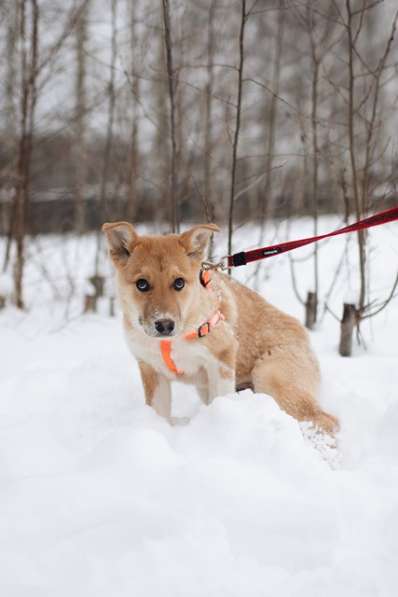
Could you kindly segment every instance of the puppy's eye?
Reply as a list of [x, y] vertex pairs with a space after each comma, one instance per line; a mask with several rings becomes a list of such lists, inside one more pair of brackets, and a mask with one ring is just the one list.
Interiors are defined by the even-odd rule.
[[183, 278], [178, 278], [173, 282], [173, 286], [175, 290], [179, 291], [183, 289], [185, 285], [185, 282]]
[[150, 289], [150, 285], [148, 281], [147, 280], [142, 278], [137, 280], [136, 285], [137, 289], [142, 292], [146, 292]]

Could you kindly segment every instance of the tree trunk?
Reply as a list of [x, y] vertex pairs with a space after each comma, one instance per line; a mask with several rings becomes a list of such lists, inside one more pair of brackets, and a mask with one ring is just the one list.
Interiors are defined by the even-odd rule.
[[136, 73], [137, 63], [138, 63], [136, 55], [139, 46], [138, 29], [136, 24], [137, 14], [137, 3], [133, 1], [128, 3], [128, 17], [130, 24], [130, 55], [132, 106], [132, 120], [128, 164], [128, 187], [126, 217], [127, 221], [134, 221], [135, 216], [137, 209], [137, 180], [139, 173], [139, 117], [138, 100], [140, 92], [140, 80]]
[[[17, 171], [17, 177], [18, 181], [15, 199], [15, 227], [16, 257], [14, 265], [14, 302], [19, 309], [24, 309], [23, 286], [23, 279], [25, 260], [25, 240], [30, 184], [30, 173], [33, 142], [34, 117], [36, 102], [36, 84], [38, 57], [38, 37], [39, 9], [37, 0], [30, 0], [31, 29], [28, 31], [28, 21], [27, 0], [21, 0], [20, 9], [21, 68], [21, 74], [22, 82], [20, 112], [21, 123], [18, 152]], [[30, 36], [27, 41], [28, 32]]]
[[[355, 71], [355, 47], [354, 36], [353, 13], [351, 7], [351, 0], [346, 0], [348, 47], [348, 123], [349, 149], [349, 155], [351, 167], [352, 183], [352, 188], [354, 199], [357, 221], [363, 217], [363, 205], [360, 194], [358, 176], [359, 169], [357, 165], [357, 156], [358, 150], [357, 146], [355, 125], [356, 121], [356, 81], [357, 75]], [[366, 273], [367, 239], [365, 230], [359, 230], [357, 234], [359, 258], [360, 276], [360, 287], [358, 305], [358, 311], [362, 315], [366, 302], [366, 296], [367, 280]]]
[[[246, 19], [246, 0], [241, 0], [241, 18], [239, 34], [239, 54], [237, 98], [236, 119], [232, 150], [231, 183], [229, 201], [228, 226], [228, 254], [232, 254], [232, 244], [234, 221], [234, 210], [236, 187], [237, 159], [241, 121], [242, 101], [243, 76], [244, 60], [244, 42]], [[229, 270], [228, 274], [231, 274], [231, 270]]]
[[76, 26], [76, 59], [75, 104], [75, 116], [74, 120], [75, 138], [74, 142], [75, 146], [75, 212], [74, 216], [76, 232], [80, 234], [84, 232], [85, 226], [85, 202], [84, 189], [86, 182], [86, 148], [85, 144], [86, 138], [86, 116], [87, 110], [86, 87], [86, 57], [87, 27], [87, 19], [89, 7], [88, 0], [82, 11]]
[[[18, 25], [19, 17], [19, 3], [9, 3], [5, 12], [5, 16], [7, 23], [6, 45], [5, 56], [6, 63], [5, 86], [5, 115], [6, 143], [10, 148], [10, 153], [15, 156], [18, 152], [17, 131], [16, 123], [17, 121], [16, 94], [17, 76], [18, 69], [17, 62]], [[0, 207], [2, 210], [2, 219], [4, 223], [4, 229], [7, 228], [7, 238], [4, 259], [2, 267], [3, 271], [7, 269], [9, 264], [11, 252], [11, 248], [14, 230], [15, 210], [15, 202], [11, 209], [7, 209], [6, 202], [1, 202]], [[11, 173], [15, 176], [14, 167]], [[13, 183], [15, 193], [15, 184]]]
[[211, 154], [213, 146], [213, 135], [212, 131], [213, 121], [213, 100], [212, 96], [214, 84], [214, 71], [215, 35], [215, 0], [212, 0], [209, 10], [208, 23], [207, 52], [207, 78], [205, 98], [204, 133], [204, 160], [203, 164], [204, 168], [204, 198], [207, 203], [210, 220], [212, 219], [214, 213], [214, 209], [212, 193], [212, 185]]
[[97, 297], [94, 295], [86, 294], [84, 300], [84, 314], [91, 313], [95, 313], [97, 309]]
[[169, 0], [162, 0], [163, 12], [164, 42], [165, 46], [166, 68], [168, 81], [169, 101], [169, 131], [171, 147], [171, 157], [169, 181], [169, 196], [170, 216], [171, 232], [175, 233], [179, 231], [178, 197], [177, 196], [178, 191], [177, 176], [177, 152], [176, 129], [176, 123], [175, 110], [176, 112], [175, 98], [176, 84], [173, 59], [173, 50], [171, 34]]
[[[115, 73], [117, 53], [117, 14], [118, 0], [112, 0], [111, 5], [111, 60], [109, 69], [108, 96], [108, 103], [107, 126], [105, 144], [103, 159], [103, 165], [100, 192], [100, 209], [101, 217], [103, 221], [107, 220], [109, 216], [109, 207], [108, 186], [111, 169], [111, 158], [113, 146], [115, 111], [116, 104], [115, 83]], [[94, 276], [99, 276], [99, 266], [103, 234], [99, 229], [97, 235], [97, 242], [95, 260]]]
[[[269, 107], [266, 111], [265, 119], [266, 125], [265, 162], [265, 181], [262, 199], [260, 209], [260, 230], [259, 245], [263, 244], [264, 240], [266, 223], [268, 218], [272, 211], [273, 196], [272, 179], [273, 159], [275, 147], [275, 134], [277, 126], [278, 110], [278, 99], [280, 86], [281, 72], [281, 65], [285, 24], [285, 11], [284, 0], [279, 0], [278, 12], [277, 31], [274, 44], [274, 56], [272, 68], [272, 89], [273, 93], [269, 101]], [[267, 39], [266, 34], [263, 38]]]

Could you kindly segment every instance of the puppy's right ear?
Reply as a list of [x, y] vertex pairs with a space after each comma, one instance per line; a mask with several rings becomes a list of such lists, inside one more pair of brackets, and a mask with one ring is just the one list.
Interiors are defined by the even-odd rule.
[[137, 242], [138, 236], [133, 226], [127, 222], [116, 222], [114, 223], [104, 223], [102, 227], [103, 232], [106, 234], [110, 255], [115, 266], [124, 266], [133, 251], [134, 246]]

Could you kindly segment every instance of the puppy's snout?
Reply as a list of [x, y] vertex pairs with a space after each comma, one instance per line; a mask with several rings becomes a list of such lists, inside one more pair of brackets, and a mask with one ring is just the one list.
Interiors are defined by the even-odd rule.
[[158, 333], [163, 336], [167, 336], [171, 335], [174, 330], [175, 326], [175, 322], [173, 320], [169, 319], [160, 319], [155, 321], [155, 328]]

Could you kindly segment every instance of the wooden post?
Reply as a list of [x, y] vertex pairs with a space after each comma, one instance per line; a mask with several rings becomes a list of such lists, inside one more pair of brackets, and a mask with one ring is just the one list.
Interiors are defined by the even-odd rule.
[[357, 310], [354, 304], [344, 303], [343, 310], [343, 316], [341, 322], [341, 331], [339, 349], [339, 354], [342, 356], [352, 356], [352, 340], [353, 332], [357, 317]]
[[318, 304], [317, 293], [309, 291], [307, 294], [307, 299], [305, 305], [305, 325], [308, 329], [313, 330], [315, 326], [317, 318], [317, 310]]
[[97, 297], [94, 295], [85, 294], [84, 305], [84, 313], [92, 313], [96, 312], [97, 304]]
[[110, 297], [109, 300], [109, 315], [112, 317], [116, 316], [115, 315], [115, 299], [114, 297]]
[[105, 279], [102, 275], [97, 275], [90, 276], [89, 280], [93, 287], [94, 287], [95, 293], [96, 298], [102, 297], [104, 295], [104, 291]]

